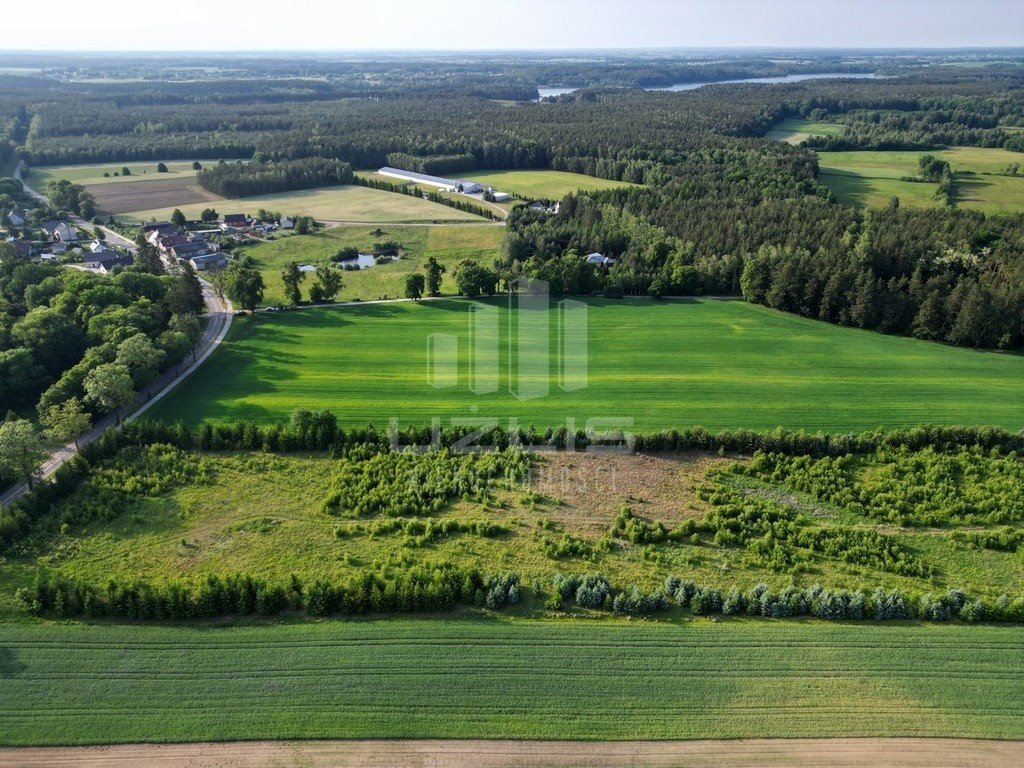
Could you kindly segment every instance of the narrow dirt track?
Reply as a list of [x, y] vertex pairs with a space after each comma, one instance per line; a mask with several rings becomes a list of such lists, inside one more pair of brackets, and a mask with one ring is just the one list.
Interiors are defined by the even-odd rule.
[[1024, 741], [1006, 741], [904, 738], [900, 739], [821, 739], [595, 743], [585, 742], [494, 741], [466, 740], [255, 742], [156, 745], [149, 744], [70, 748], [34, 748], [0, 749], [0, 766], [7, 768], [38, 768], [42, 766], [82, 766], [86, 768], [124, 768], [142, 766], [161, 768], [283, 768], [288, 765], [309, 768], [613, 768], [760, 768], [764, 766], [831, 768], [1009, 768], [1024, 765]]

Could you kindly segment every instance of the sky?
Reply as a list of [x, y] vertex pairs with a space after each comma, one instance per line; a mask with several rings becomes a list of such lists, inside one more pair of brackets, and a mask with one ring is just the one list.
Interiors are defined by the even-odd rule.
[[136, 0], [32, 0], [3, 15], [0, 49], [55, 50], [199, 50], [208, 51], [333, 50], [482, 50], [743, 47], [953, 47], [1024, 46], [1024, 0], [405, 0], [248, 0], [243, 3], [191, 0], [156, 5]]

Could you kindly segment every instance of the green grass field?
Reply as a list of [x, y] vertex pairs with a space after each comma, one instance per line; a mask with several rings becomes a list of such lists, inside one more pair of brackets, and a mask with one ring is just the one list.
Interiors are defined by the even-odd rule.
[[[212, 204], [208, 202], [179, 206], [188, 218], [197, 218], [204, 208], [215, 207], [221, 212], [246, 212], [252, 214], [260, 207], [288, 215], [308, 215], [323, 221], [339, 221], [375, 223], [426, 222], [449, 222], [453, 221], [486, 222], [481, 217], [422, 199], [353, 185], [347, 185], [251, 197]], [[129, 212], [116, 218], [126, 222], [135, 223], [168, 218], [174, 207]]]
[[982, 210], [988, 213], [1013, 213], [1024, 211], [1024, 178], [995, 175], [1000, 173], [1008, 166], [1022, 161], [1024, 155], [1000, 149], [960, 147], [931, 153], [916, 151], [852, 151], [819, 153], [820, 180], [834, 191], [841, 201], [850, 205], [876, 207], [885, 206], [892, 196], [899, 196], [901, 204], [918, 207], [934, 207], [943, 203], [935, 197], [936, 184], [901, 181], [900, 177], [917, 175], [918, 161], [923, 154], [932, 154], [949, 162], [954, 173], [957, 187], [956, 205], [961, 208]]
[[556, 200], [577, 190], [594, 191], [633, 185], [627, 182], [617, 181], [568, 172], [551, 170], [507, 170], [503, 171], [475, 171], [467, 173], [466, 178], [492, 186], [496, 189], [526, 199], [542, 198]]
[[[447, 226], [422, 226], [400, 225], [381, 227], [382, 234], [376, 235], [376, 227], [356, 226], [333, 227], [308, 236], [291, 235], [257, 245], [246, 250], [259, 264], [266, 284], [265, 304], [277, 304], [285, 301], [281, 272], [292, 260], [302, 264], [319, 265], [329, 263], [329, 258], [345, 247], [354, 247], [368, 253], [375, 242], [394, 240], [404, 245], [404, 252], [401, 260], [358, 271], [343, 271], [343, 287], [336, 299], [345, 301], [358, 298], [366, 300], [403, 295], [405, 275], [420, 270], [431, 255], [446, 267], [448, 279], [447, 290], [454, 290], [451, 276], [460, 261], [469, 257], [489, 266], [497, 256], [500, 243], [505, 231], [502, 226], [480, 226], [459, 224]], [[314, 278], [311, 274], [300, 287], [306, 296]]]
[[764, 136], [768, 139], [783, 141], [796, 145], [812, 136], [819, 136], [830, 137], [842, 135], [844, 129], [842, 125], [831, 123], [814, 121], [797, 118], [789, 118], [778, 123]]
[[[193, 178], [197, 172], [192, 169], [192, 160], [164, 162], [168, 169], [168, 173], [157, 173], [156, 167], [159, 161], [51, 166], [32, 167], [25, 181], [37, 191], [44, 191], [47, 183], [53, 180], [66, 179], [74, 183], [85, 185], [114, 183], [147, 180], [165, 180], [171, 178]], [[119, 173], [126, 165], [131, 170], [131, 176], [114, 176], [114, 172]], [[215, 164], [217, 161], [198, 161], [205, 166]], [[109, 173], [109, 177], [103, 177], [104, 172]]]
[[173, 627], [0, 624], [0, 743], [8, 745], [319, 738], [441, 738], [660, 739], [857, 736], [929, 736], [1019, 738], [1024, 732], [1024, 659], [1019, 628], [991, 626], [888, 626], [734, 622], [655, 625], [636, 622], [402, 620], [243, 627]]
[[[207, 363], [149, 412], [155, 417], [189, 421], [246, 419], [267, 422], [286, 418], [295, 407], [332, 409], [345, 425], [386, 424], [393, 417], [403, 424], [427, 425], [434, 418], [475, 417], [518, 418], [521, 425], [557, 426], [572, 418], [580, 429], [592, 418], [627, 418], [642, 432], [699, 424], [712, 429], [782, 427], [840, 432], [915, 424], [992, 424], [1015, 429], [1024, 426], [1024, 399], [1020, 398], [1024, 356], [970, 350], [833, 326], [736, 301], [696, 300], [655, 302], [639, 299], [588, 301], [589, 381], [585, 390], [563, 392], [552, 375], [549, 395], [521, 402], [507, 392], [506, 355], [502, 344], [500, 391], [474, 396], [468, 389], [468, 302], [429, 302], [276, 313], [236, 319], [228, 339]], [[427, 338], [435, 332], [459, 337], [459, 385], [440, 389], [427, 382]]]

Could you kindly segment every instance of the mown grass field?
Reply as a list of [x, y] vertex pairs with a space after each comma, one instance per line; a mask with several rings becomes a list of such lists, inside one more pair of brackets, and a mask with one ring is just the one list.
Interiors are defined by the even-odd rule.
[[934, 736], [1018, 738], [1024, 733], [1024, 657], [1018, 628], [991, 626], [887, 626], [727, 621], [664, 625], [622, 622], [405, 620], [241, 627], [188, 627], [0, 624], [0, 743], [8, 745], [263, 739], [429, 737], [433, 738], [656, 739], [841, 736]]
[[785, 141], [791, 144], [798, 144], [812, 136], [822, 136], [829, 137], [842, 135], [844, 129], [842, 125], [796, 118], [789, 118], [778, 123], [766, 134], [765, 138], [774, 140]]
[[[157, 173], [158, 161], [66, 165], [32, 167], [25, 181], [37, 191], [44, 191], [47, 183], [53, 180], [66, 179], [74, 183], [85, 185], [110, 184], [143, 180], [156, 181], [171, 179], [193, 179], [197, 173], [192, 167], [193, 160], [164, 161], [168, 169], [168, 173]], [[114, 173], [120, 174], [124, 166], [129, 168], [131, 175], [114, 177]], [[200, 160], [204, 167], [215, 164], [216, 161]], [[103, 173], [108, 173], [109, 177], [104, 177]]]
[[579, 190], [594, 191], [633, 185], [628, 182], [617, 181], [568, 172], [551, 170], [505, 170], [503, 171], [475, 171], [467, 173], [466, 178], [492, 186], [496, 189], [526, 199], [540, 198], [557, 200], [568, 194]]
[[[494, 226], [458, 224], [431, 226], [396, 225], [381, 227], [381, 234], [376, 234], [378, 227], [356, 226], [342, 226], [329, 228], [310, 235], [290, 235], [262, 243], [246, 250], [260, 265], [266, 286], [264, 304], [275, 304], [285, 302], [281, 271], [292, 262], [314, 265], [327, 264], [332, 256], [345, 247], [356, 247], [362, 252], [370, 252], [374, 243], [393, 240], [402, 244], [404, 251], [400, 260], [357, 271], [343, 271], [343, 288], [336, 298], [342, 301], [356, 299], [370, 300], [387, 296], [392, 298], [403, 296], [405, 276], [414, 271], [422, 271], [427, 258], [434, 257], [447, 268], [447, 291], [454, 291], [451, 276], [460, 261], [469, 257], [489, 266], [496, 257], [505, 229], [499, 225]], [[300, 287], [305, 297], [315, 276], [309, 275]]]
[[[555, 377], [556, 330], [552, 319], [549, 394], [522, 402], [509, 393], [507, 338], [500, 336], [499, 391], [475, 396], [469, 391], [468, 344], [470, 302], [450, 301], [380, 305], [267, 314], [236, 319], [228, 338], [206, 364], [149, 412], [156, 418], [188, 421], [249, 419], [264, 423], [286, 418], [296, 407], [331, 409], [345, 425], [430, 424], [432, 418], [516, 418], [521, 425], [558, 426], [573, 418], [578, 429], [594, 418], [625, 418], [641, 433], [699, 424], [711, 429], [770, 429], [775, 427], [842, 432], [917, 424], [991, 424], [1016, 429], [1024, 426], [1024, 400], [1021, 396], [1024, 356], [970, 350], [833, 326], [736, 301], [698, 300], [653, 302], [639, 299], [588, 301], [588, 379], [586, 389], [562, 391]], [[435, 332], [459, 337], [458, 384], [436, 389], [428, 380], [427, 338]], [[499, 328], [508, 327], [502, 307]]]
[[221, 214], [237, 212], [253, 214], [260, 208], [279, 212], [285, 215], [308, 215], [323, 221], [335, 221], [380, 223], [418, 222], [487, 221], [479, 216], [418, 198], [352, 185], [346, 185], [250, 197], [233, 200], [136, 210], [115, 217], [122, 221], [135, 223], [168, 218], [175, 207], [179, 207], [188, 218], [197, 218], [204, 208], [215, 207]]
[[892, 196], [899, 196], [901, 204], [920, 207], [931, 207], [944, 204], [935, 196], [936, 184], [901, 181], [901, 177], [918, 175], [918, 159], [925, 154], [931, 154], [949, 162], [955, 175], [957, 207], [982, 210], [987, 213], [1013, 213], [1024, 211], [1024, 177], [997, 176], [1008, 166], [1022, 161], [1022, 154], [1000, 149], [959, 147], [951, 149], [930, 152], [910, 151], [867, 151], [819, 152], [820, 180], [834, 191], [841, 201], [851, 205], [877, 207], [886, 205]]

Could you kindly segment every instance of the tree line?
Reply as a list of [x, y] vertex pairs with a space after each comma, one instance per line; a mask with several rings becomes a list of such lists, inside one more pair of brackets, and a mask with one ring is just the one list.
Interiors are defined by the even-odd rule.
[[284, 161], [270, 161], [258, 156], [248, 163], [239, 162], [229, 163], [223, 161], [200, 170], [197, 174], [197, 183], [208, 191], [226, 198], [238, 198], [352, 183], [353, 178], [351, 165], [340, 161], [321, 158], [308, 158]]

